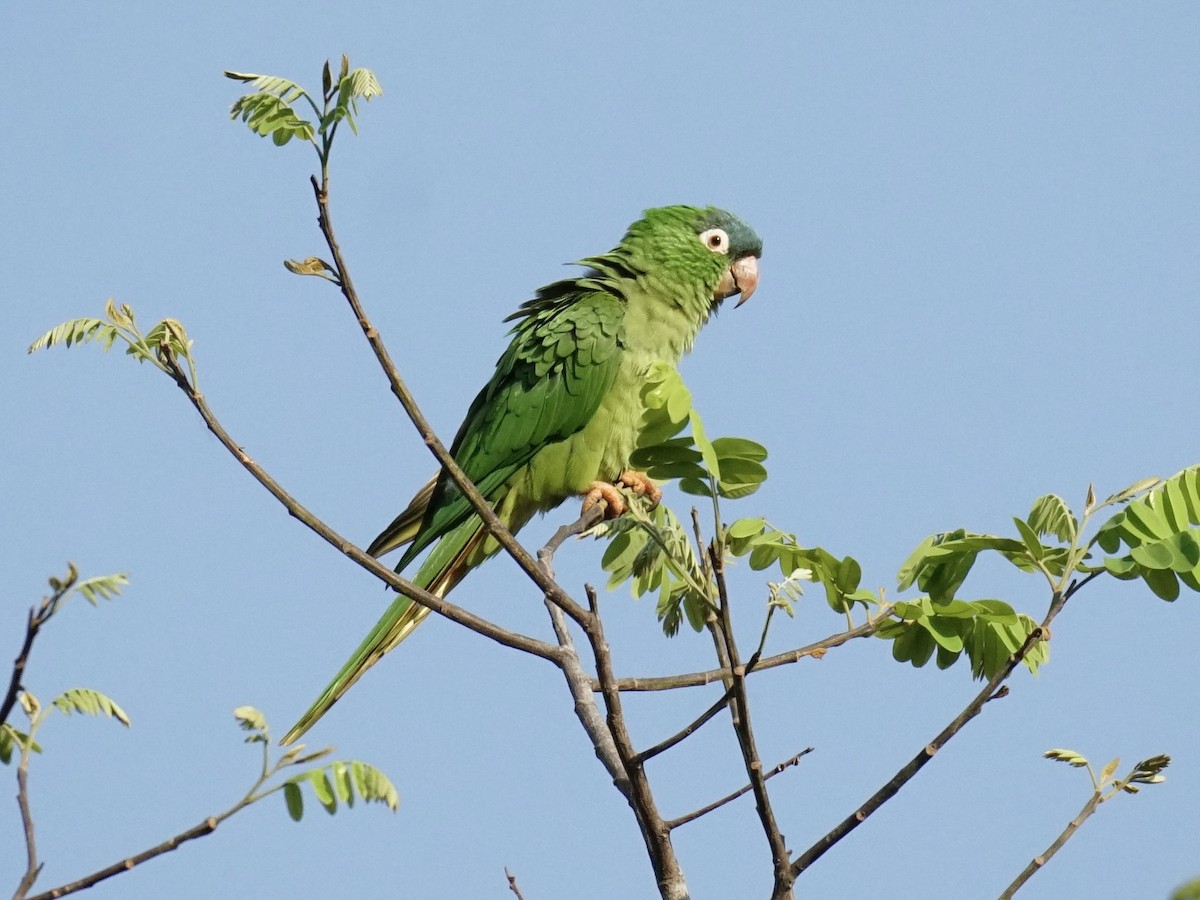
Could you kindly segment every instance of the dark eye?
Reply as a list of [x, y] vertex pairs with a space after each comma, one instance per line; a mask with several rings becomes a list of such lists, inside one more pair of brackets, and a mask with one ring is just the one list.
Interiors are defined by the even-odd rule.
[[710, 250], [717, 253], [726, 253], [728, 249], [728, 235], [722, 228], [711, 228], [701, 233], [699, 236], [700, 241]]

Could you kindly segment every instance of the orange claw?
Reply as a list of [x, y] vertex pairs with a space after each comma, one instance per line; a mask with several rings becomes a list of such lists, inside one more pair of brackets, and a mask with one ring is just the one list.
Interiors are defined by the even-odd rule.
[[594, 506], [602, 500], [606, 503], [604, 518], [608, 519], [617, 518], [625, 512], [626, 504], [619, 490], [612, 483], [597, 481], [591, 484], [584, 497], [581, 514], [585, 514]]
[[652, 480], [646, 474], [632, 470], [625, 470], [620, 475], [617, 482], [638, 494], [645, 495], [655, 506], [661, 501], [663, 493], [660, 487]]

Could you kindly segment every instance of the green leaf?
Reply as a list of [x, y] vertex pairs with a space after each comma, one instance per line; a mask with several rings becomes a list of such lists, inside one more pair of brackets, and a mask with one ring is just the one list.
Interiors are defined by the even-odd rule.
[[931, 658], [936, 648], [936, 644], [928, 630], [915, 626], [912, 630], [914, 636], [910, 650], [909, 662], [915, 667], [923, 667]]
[[1129, 501], [1137, 495], [1153, 488], [1162, 483], [1162, 479], [1157, 477], [1149, 477], [1142, 479], [1115, 493], [1107, 498], [1103, 505], [1115, 504]]
[[734, 500], [741, 499], [758, 491], [761, 486], [761, 483], [743, 484], [731, 484], [723, 481], [718, 484], [718, 492], [719, 496], [725, 499]]
[[1159, 511], [1148, 500], [1154, 495], [1149, 495], [1145, 500], [1132, 503], [1125, 508], [1125, 532], [1131, 536], [1136, 536], [1142, 540], [1154, 540], [1169, 536], [1173, 530], [1171, 525], [1164, 519]]
[[733, 487], [746, 486], [756, 486], [767, 480], [767, 471], [761, 463], [747, 459], [737, 458], [725, 458], [720, 461], [721, 471], [720, 481]]
[[754, 547], [749, 558], [749, 565], [751, 569], [758, 571], [768, 568], [778, 560], [780, 555], [780, 549], [777, 545], [761, 544]]
[[678, 461], [658, 464], [647, 467], [644, 471], [649, 477], [662, 481], [681, 479], [688, 479], [699, 480], [708, 477], [705, 469], [693, 462]]
[[1021, 539], [1026, 549], [1033, 558], [1040, 561], [1045, 554], [1046, 549], [1041, 543], [1035, 530], [1027, 523], [1017, 517], [1013, 517], [1013, 521], [1021, 537]]
[[315, 133], [313, 123], [300, 117], [289, 104], [289, 94], [276, 94], [269, 91], [246, 95], [235, 101], [230, 110], [231, 119], [241, 119], [252, 131], [262, 137], [273, 137], [277, 145], [284, 145], [294, 137], [309, 141], [313, 139]]
[[840, 563], [836, 578], [836, 587], [842, 594], [849, 594], [857, 590], [862, 577], [861, 566], [853, 557], [846, 556]]
[[8, 765], [16, 752], [21, 752], [24, 747], [29, 746], [31, 752], [42, 753], [42, 748], [36, 741], [31, 742], [28, 734], [6, 723], [0, 723], [0, 763]]
[[80, 581], [72, 588], [93, 606], [98, 605], [100, 600], [111, 600], [120, 595], [122, 587], [127, 586], [129, 582], [128, 576], [122, 572], [110, 575], [97, 576]]
[[750, 538], [761, 534], [766, 526], [765, 520], [761, 518], [743, 518], [737, 520], [727, 528], [726, 535], [728, 539], [735, 540]]
[[1044, 752], [1043, 757], [1049, 759], [1064, 762], [1074, 767], [1080, 768], [1088, 766], [1088, 759], [1075, 751], [1064, 749], [1052, 749]]
[[1154, 499], [1169, 527], [1176, 531], [1184, 531], [1192, 524], [1189, 520], [1189, 510], [1183, 484], [1183, 478], [1172, 478], [1164, 483], [1160, 489], [1155, 492]]
[[304, 89], [293, 81], [279, 77], [235, 72], [226, 70], [223, 74], [228, 78], [246, 83], [260, 92], [273, 95], [287, 102], [291, 102], [306, 95]]
[[1075, 516], [1062, 498], [1053, 494], [1048, 494], [1036, 499], [1027, 520], [1028, 524], [1038, 536], [1052, 535], [1062, 542], [1069, 542], [1075, 539], [1078, 527]]
[[943, 646], [939, 643], [936, 654], [936, 664], [939, 670], [944, 670], [950, 668], [961, 656], [961, 651], [952, 651]]
[[[960, 620], [948, 617], [933, 616], [920, 618], [917, 622], [928, 631], [939, 647], [957, 656], [964, 648], [964, 643], [961, 632]], [[941, 669], [946, 667], [940, 665]]]
[[764, 446], [748, 439], [733, 437], [719, 437], [712, 441], [713, 448], [720, 459], [740, 459], [761, 462], [768, 458], [768, 451]]
[[1166, 601], [1173, 601], [1178, 598], [1180, 592], [1178, 579], [1174, 573], [1168, 570], [1147, 570], [1142, 573], [1143, 579], [1155, 595]]
[[240, 706], [233, 711], [239, 726], [243, 731], [250, 732], [244, 740], [245, 743], [269, 743], [269, 733], [266, 719], [260, 711], [251, 706]]
[[689, 412], [689, 421], [694, 442], [702, 457], [705, 466], [712, 477], [719, 481], [721, 477], [720, 463], [713, 447], [706, 437], [701, 419], [698, 413], [694, 409]]
[[661, 443], [638, 448], [631, 454], [630, 463], [634, 468], [647, 468], [651, 466], [665, 463], [688, 462], [699, 464], [702, 460], [702, 455], [693, 447], [691, 436], [684, 436], [665, 441]]
[[352, 97], [365, 100], [369, 102], [373, 97], [381, 95], [383, 91], [375, 75], [371, 70], [364, 68], [356, 68], [349, 73], [346, 79], [349, 83]]
[[292, 781], [288, 781], [283, 786], [283, 793], [286, 806], [289, 815], [292, 820], [298, 822], [302, 819], [303, 813], [303, 795], [298, 785]]
[[1175, 556], [1170, 545], [1170, 539], [1160, 541], [1156, 541], [1135, 547], [1131, 550], [1130, 557], [1136, 563], [1146, 568], [1156, 570], [1173, 568]]
[[351, 760], [350, 765], [355, 784], [362, 799], [369, 802], [380, 802], [385, 804], [394, 812], [398, 807], [398, 793], [392, 783], [383, 772], [366, 763]]
[[339, 761], [330, 765], [329, 770], [337, 799], [349, 807], [353, 807], [354, 795], [349, 767], [344, 763]]
[[1109, 782], [1115, 773], [1120, 763], [1120, 756], [1109, 761], [1102, 769], [1098, 780], [1102, 786]]
[[234, 715], [242, 729], [247, 731], [256, 730], [265, 730], [267, 727], [267, 723], [262, 713], [252, 706], [240, 706], [234, 710]]
[[105, 331], [105, 323], [101, 320], [93, 318], [80, 318], [67, 321], [51, 329], [32, 342], [26, 352], [31, 353], [60, 344], [69, 347], [75, 344], [97, 341], [106, 341], [105, 350], [113, 343]]
[[323, 768], [312, 770], [306, 774], [317, 800], [331, 816], [337, 812], [337, 803], [327, 771]]
[[97, 716], [103, 715], [115, 719], [127, 727], [131, 724], [128, 716], [116, 702], [97, 691], [86, 688], [76, 688], [64, 692], [54, 699], [53, 705], [65, 714], [76, 713]]
[[712, 490], [707, 480], [688, 478], [680, 481], [678, 487], [683, 493], [695, 496], [712, 497]]

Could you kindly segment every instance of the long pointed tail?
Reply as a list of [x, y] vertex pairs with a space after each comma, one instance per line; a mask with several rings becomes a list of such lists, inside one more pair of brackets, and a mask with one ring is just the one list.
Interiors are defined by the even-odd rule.
[[[357, 681], [375, 663], [404, 640], [430, 614], [428, 609], [401, 595], [397, 597], [379, 621], [322, 693], [280, 742], [284, 746], [294, 742], [315, 724]], [[477, 517], [473, 516], [440, 539], [412, 581], [439, 598], [445, 596], [478, 561], [474, 553], [486, 532]]]

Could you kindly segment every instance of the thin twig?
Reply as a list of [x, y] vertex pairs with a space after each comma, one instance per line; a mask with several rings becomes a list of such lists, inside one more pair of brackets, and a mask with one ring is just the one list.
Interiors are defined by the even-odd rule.
[[572, 640], [565, 616], [560, 607], [547, 599], [545, 603], [558, 641], [561, 654], [559, 666], [574, 701], [574, 711], [581, 725], [591, 741], [597, 758], [608, 772], [616, 788], [633, 805], [628, 776], [612, 735], [596, 704], [595, 695], [590, 688], [590, 677], [583, 668]]
[[14, 661], [9, 684], [3, 702], [0, 706], [0, 724], [7, 722], [21, 689], [21, 684], [33, 644], [41, 627], [49, 617], [52, 606], [50, 598], [45, 598], [37, 607], [31, 607], [28, 613], [25, 636], [20, 650]]
[[611, 655], [598, 610], [598, 601], [594, 587], [586, 584], [585, 589], [589, 603], [589, 611], [581, 625], [592, 649], [606, 713], [607, 730], [612, 738], [628, 780], [627, 799], [633, 810], [644, 840], [655, 874], [660, 894], [666, 900], [686, 900], [690, 896], [670, 838], [670, 832], [658, 809], [642, 764], [638, 760], [625, 722], [620, 692], [615, 687]]
[[43, 864], [38, 862], [34, 823], [29, 803], [28, 788], [28, 767], [32, 750], [32, 733], [28, 742], [23, 746], [17, 770], [18, 792], [17, 798], [21, 816], [25, 840], [27, 865], [25, 871], [14, 895], [14, 900], [23, 900], [33, 885], [42, 869]]
[[516, 877], [505, 867], [504, 871], [507, 879], [509, 888], [516, 896], [520, 900], [524, 900], [523, 896], [517, 885]]
[[709, 544], [709, 555], [719, 595], [718, 615], [731, 673], [732, 694], [730, 706], [734, 729], [756, 803], [756, 809], [771, 852], [774, 874], [773, 900], [790, 899], [795, 876], [791, 870], [790, 855], [774, 814], [769, 797], [749, 713], [745, 668], [741, 663], [732, 624], [723, 560], [715, 545]]
[[798, 876], [897, 793], [943, 747], [970, 721], [980, 713], [988, 701], [998, 696], [998, 690], [1036, 644], [1048, 637], [1050, 625], [1072, 595], [1100, 573], [1094, 572], [1078, 582], [1072, 582], [1065, 592], [1054, 594], [1046, 616], [1040, 626], [1032, 630], [1020, 648], [1011, 655], [1002, 667], [972, 699], [963, 710], [885, 784], [853, 813], [841, 822], [797, 858], [792, 867], [793, 873]]
[[655, 745], [640, 752], [637, 757], [638, 762], [643, 763], [670, 749], [695, 732], [719, 713], [728, 703], [732, 693], [731, 689], [727, 689], [718, 700], [694, 720], [674, 735]]
[[[741, 788], [697, 810], [667, 822], [667, 827], [672, 830], [697, 819], [739, 798], [752, 790], [752, 786], [748, 784]], [[814, 751], [814, 747], [808, 747], [763, 774], [764, 780], [772, 778], [792, 766], [798, 765], [802, 757]]]
[[17, 700], [33, 644], [40, 630], [57, 611], [63, 598], [74, 586], [77, 580], [77, 572], [73, 564], [68, 563], [69, 569], [64, 579], [51, 579], [52, 594], [28, 610], [25, 638], [14, 662], [8, 686], [3, 700], [0, 704], [0, 724], [6, 723]]
[[1086, 819], [1092, 815], [1105, 798], [1102, 792], [1097, 789], [1075, 818], [1071, 820], [1054, 842], [1040, 855], [1033, 858], [1029, 864], [1001, 894], [998, 900], [1010, 900], [1023, 885], [1050, 860], [1073, 835]]
[[[640, 753], [638, 759], [643, 763], [676, 745], [688, 737], [709, 721], [727, 705], [732, 695], [732, 686], [702, 714], [674, 735]], [[776, 607], [769, 607], [759, 646], [745, 667], [745, 674], [750, 674], [757, 666], [763, 650], [773, 612]]]
[[148, 850], [120, 861], [78, 880], [28, 898], [28, 900], [53, 900], [91, 887], [104, 880], [127, 871], [151, 859], [176, 849], [185, 842], [211, 834], [228, 815], [224, 815], [216, 817], [210, 817], [193, 827]]
[[[892, 608], [890, 604], [884, 604], [870, 621], [848, 631], [840, 632], [808, 645], [760, 660], [754, 667], [754, 671], [762, 671], [784, 665], [795, 663], [807, 657], [819, 657], [824, 651], [842, 645], [853, 639], [872, 635], [887, 621]], [[708, 671], [661, 677], [634, 677], [618, 679], [615, 685], [619, 691], [626, 692], [660, 691], [707, 685], [728, 677], [731, 673], [725, 668], [717, 668]], [[599, 684], [593, 681], [592, 690], [599, 690]]]
[[169, 357], [168, 365], [177, 384], [196, 408], [208, 428], [244, 468], [278, 500], [291, 515], [343, 554], [384, 582], [394, 590], [437, 613], [505, 646], [540, 657], [556, 664], [560, 661], [559, 649], [548, 643], [508, 630], [416, 586], [339, 534], [295, 499], [237, 444], [215, 417], [202, 394], [194, 388], [174, 358]]
[[554, 579], [553, 562], [553, 556], [560, 546], [570, 537], [581, 534], [601, 521], [604, 517], [608, 502], [602, 500], [582, 513], [578, 519], [557, 529], [548, 541], [537, 553], [537, 560], [543, 571], [549, 579]]

